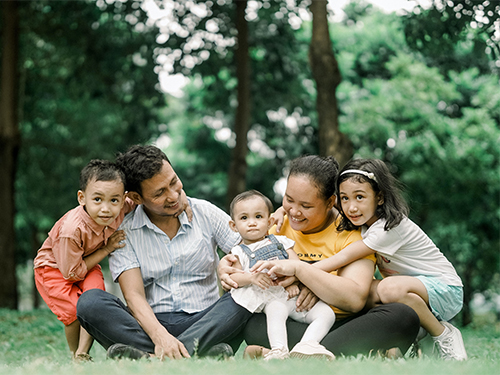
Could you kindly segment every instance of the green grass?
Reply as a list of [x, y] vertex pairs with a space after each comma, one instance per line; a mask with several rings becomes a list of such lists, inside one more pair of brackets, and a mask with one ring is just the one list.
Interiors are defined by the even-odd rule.
[[472, 326], [462, 330], [466, 347], [470, 358], [467, 362], [444, 361], [428, 356], [418, 359], [385, 360], [378, 358], [339, 358], [331, 363], [318, 360], [256, 361], [247, 361], [242, 359], [242, 350], [238, 351], [234, 360], [221, 362], [209, 359], [197, 359], [174, 361], [110, 361], [105, 359], [105, 350], [96, 343], [91, 352], [94, 359], [94, 363], [76, 364], [72, 362], [65, 342], [63, 326], [48, 309], [27, 312], [0, 310], [0, 374], [19, 375], [32, 375], [45, 374], [49, 375], [86, 374], [145, 374], [150, 375], [161, 374], [190, 375], [194, 374], [213, 375], [228, 373], [236, 375], [257, 374], [299, 374], [303, 375], [340, 374], [359, 375], [374, 374], [394, 375], [409, 374], [439, 374], [468, 375], [476, 373], [485, 374], [498, 374], [500, 370], [500, 323], [494, 321], [493, 317], [484, 318]]

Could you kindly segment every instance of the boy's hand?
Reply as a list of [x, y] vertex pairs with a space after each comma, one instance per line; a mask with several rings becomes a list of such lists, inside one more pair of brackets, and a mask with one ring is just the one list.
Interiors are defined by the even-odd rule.
[[181, 207], [179, 211], [174, 214], [174, 217], [178, 217], [182, 212], [186, 212], [187, 217], [189, 222], [191, 222], [193, 217], [193, 212], [191, 208], [187, 199], [187, 197], [184, 190], [182, 189], [181, 193], [180, 202]]
[[125, 246], [125, 242], [126, 236], [124, 230], [117, 230], [109, 237], [107, 245], [102, 248], [109, 254], [119, 248], [121, 248]]
[[269, 287], [273, 285], [273, 281], [272, 280], [267, 274], [263, 273], [256, 273], [251, 276], [251, 282], [252, 284], [257, 286], [264, 290], [269, 288]]

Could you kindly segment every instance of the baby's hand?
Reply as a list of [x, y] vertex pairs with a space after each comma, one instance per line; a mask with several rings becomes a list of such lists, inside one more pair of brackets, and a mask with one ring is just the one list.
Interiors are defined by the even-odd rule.
[[300, 291], [298, 285], [294, 284], [291, 285], [285, 288], [288, 294], [288, 299], [294, 298], [295, 297], [299, 295]]
[[273, 285], [273, 281], [271, 279], [267, 274], [263, 273], [259, 272], [261, 273], [256, 273], [251, 276], [251, 283], [261, 288], [262, 289], [266, 289]]
[[125, 242], [126, 236], [124, 230], [118, 230], [109, 237], [107, 245], [103, 248], [108, 252], [108, 254], [116, 250], [116, 249], [124, 247], [125, 245], [124, 240]]

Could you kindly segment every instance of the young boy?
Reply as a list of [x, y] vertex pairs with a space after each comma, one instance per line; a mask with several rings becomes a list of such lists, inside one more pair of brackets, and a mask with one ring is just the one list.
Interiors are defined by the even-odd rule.
[[[264, 360], [277, 359], [285, 359], [290, 356], [299, 358], [314, 357], [330, 359], [334, 359], [334, 355], [319, 343], [334, 324], [335, 315], [332, 309], [322, 301], [318, 301], [310, 311], [304, 312], [296, 312], [296, 296], [300, 293], [297, 285], [293, 284], [286, 288], [276, 285], [266, 273], [250, 273], [249, 270], [258, 260], [289, 259], [300, 260], [293, 249], [294, 241], [284, 236], [267, 235], [271, 222], [272, 203], [267, 197], [255, 190], [250, 190], [236, 196], [230, 206], [230, 228], [242, 236], [242, 243], [232, 249], [231, 253], [239, 259], [233, 266], [242, 269], [245, 273], [235, 273], [230, 276], [241, 288], [231, 290], [231, 295], [234, 301], [251, 312], [265, 312], [267, 320], [267, 329], [271, 350], [258, 346], [248, 346], [245, 352], [245, 357], [253, 358], [264, 356]], [[286, 321], [288, 317], [309, 325], [300, 342], [289, 353], [287, 340]]]
[[80, 189], [77, 194], [79, 205], [65, 214], [53, 227], [34, 260], [36, 286], [40, 294], [51, 310], [65, 326], [65, 331], [67, 342], [74, 359], [78, 361], [92, 360], [88, 353], [94, 340], [80, 325], [76, 317], [76, 304], [79, 297], [84, 291], [96, 288], [104, 290], [104, 278], [98, 263], [116, 249], [124, 246], [125, 233], [121, 230], [116, 231], [127, 213], [134, 209], [134, 202], [125, 198], [125, 175], [113, 162], [102, 160], [92, 160], [82, 170], [80, 176]]

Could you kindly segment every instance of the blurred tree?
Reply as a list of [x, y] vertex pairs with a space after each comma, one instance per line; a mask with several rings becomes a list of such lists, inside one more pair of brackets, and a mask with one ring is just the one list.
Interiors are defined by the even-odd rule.
[[16, 309], [18, 304], [17, 291], [15, 252], [14, 217], [15, 208], [14, 201], [14, 185], [18, 152], [20, 143], [18, 120], [18, 56], [19, 24], [18, 3], [13, 1], [2, 2], [3, 27], [1, 80], [0, 95], [0, 212], [2, 212], [0, 220], [0, 256], [4, 270], [4, 274], [0, 281], [0, 308]]
[[248, 24], [245, 17], [247, 5], [247, 1], [236, 1], [236, 10], [235, 21], [237, 33], [237, 42], [235, 54], [237, 89], [237, 105], [234, 122], [235, 145], [232, 150], [231, 159], [228, 175], [228, 184], [225, 207], [229, 212], [229, 207], [232, 200], [236, 195], [242, 192], [246, 189], [246, 185], [247, 163], [246, 159], [248, 152], [248, 139], [247, 134], [250, 126], [251, 116], [251, 100], [250, 73]]
[[[273, 186], [275, 176], [280, 176], [287, 160], [306, 152], [317, 152], [317, 134], [309, 116], [314, 108], [314, 103], [309, 94], [312, 82], [307, 64], [307, 38], [297, 39], [292, 23], [298, 28], [303, 21], [296, 15], [300, 11], [306, 11], [307, 3], [295, 5], [282, 1], [253, 1], [243, 9], [244, 2], [227, 1], [209, 2], [176, 1], [172, 2], [158, 2], [162, 7], [171, 9], [173, 16], [167, 21], [159, 19], [160, 30], [169, 37], [157, 53], [171, 63], [171, 73], [182, 73], [192, 78], [191, 88], [187, 88], [185, 101], [190, 119], [199, 118], [208, 129], [203, 134], [214, 135], [221, 146], [213, 149], [228, 148], [240, 154], [239, 160], [244, 154], [249, 172], [240, 175], [238, 184], [230, 177], [225, 180], [229, 183], [225, 190], [219, 190], [219, 181], [205, 181], [214, 185], [213, 189], [203, 186], [204, 197], [215, 202], [227, 202], [233, 194], [228, 189], [240, 190], [246, 185], [259, 189], [274, 198]], [[244, 22], [248, 27], [248, 72], [242, 75], [236, 72], [240, 67], [238, 61], [236, 45], [240, 27]], [[194, 164], [185, 164], [191, 176], [205, 172], [207, 164], [214, 163], [207, 168], [218, 175], [226, 174], [230, 167], [231, 158], [220, 159], [219, 155], [215, 155], [204, 162], [205, 170]], [[238, 97], [238, 89], [246, 74], [249, 86], [246, 97]], [[187, 138], [187, 149], [195, 153], [193, 138]], [[242, 121], [236, 118], [236, 113], [249, 113], [249, 119]], [[243, 170], [242, 164], [235, 162], [231, 168]], [[195, 196], [198, 186], [190, 189]], [[237, 8], [240, 7], [239, 18], [235, 17]], [[205, 141], [213, 145], [214, 139]]]
[[319, 155], [334, 155], [341, 165], [345, 164], [352, 156], [353, 149], [351, 141], [339, 130], [338, 111], [338, 107], [336, 95], [336, 89], [341, 81], [341, 74], [334, 54], [332, 48], [332, 43], [330, 37], [328, 20], [327, 15], [327, 0], [317, 0], [311, 2], [310, 9], [313, 16], [312, 25], [312, 34], [309, 52], [310, 64], [313, 76], [315, 80], [317, 92], [316, 97], [316, 106], [318, 114], [319, 150]]
[[[18, 261], [31, 258], [53, 223], [65, 212], [77, 204], [76, 197], [80, 169], [92, 158], [113, 159], [116, 152], [134, 143], [147, 142], [158, 133], [157, 109], [164, 105], [163, 96], [158, 90], [158, 75], [153, 71], [156, 64], [153, 53], [157, 31], [148, 22], [140, 2], [98, 1], [61, 2], [60, 1], [19, 2], [20, 24], [20, 79], [16, 83], [20, 90], [19, 110], [22, 114], [20, 128], [22, 144], [19, 153], [16, 182], [16, 220], [17, 239], [16, 256]], [[0, 293], [8, 293], [2, 287]], [[5, 301], [2, 294], [0, 301]]]
[[492, 71], [500, 72], [500, 39], [498, 32], [500, 21], [500, 2], [487, 0], [433, 0], [432, 5], [427, 8], [417, 5], [411, 13], [404, 17], [404, 21], [406, 38], [410, 47], [426, 56], [431, 66], [437, 66], [445, 73], [450, 70], [466, 70], [472, 67], [477, 67], [481, 73], [488, 73]]

